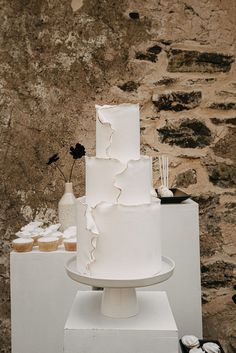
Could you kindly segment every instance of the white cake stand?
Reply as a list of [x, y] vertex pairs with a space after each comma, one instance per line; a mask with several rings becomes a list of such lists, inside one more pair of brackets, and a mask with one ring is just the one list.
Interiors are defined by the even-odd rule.
[[65, 267], [68, 275], [72, 280], [91, 286], [98, 287], [103, 287], [104, 289], [102, 297], [101, 310], [103, 315], [115, 318], [125, 318], [135, 316], [139, 311], [135, 288], [153, 285], [165, 281], [170, 278], [174, 271], [175, 265], [174, 261], [167, 257], [162, 256], [162, 268], [160, 272], [155, 274], [151, 277], [127, 279], [117, 279], [97, 278], [85, 275], [78, 272], [76, 264], [76, 255], [67, 262]]

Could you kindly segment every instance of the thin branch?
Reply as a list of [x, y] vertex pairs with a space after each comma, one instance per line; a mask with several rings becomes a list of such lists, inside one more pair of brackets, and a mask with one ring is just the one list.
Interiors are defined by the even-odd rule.
[[67, 181], [67, 180], [64, 174], [60, 168], [56, 163], [54, 163], [55, 167], [59, 170], [60, 174], [62, 175], [65, 181], [66, 183]]
[[76, 159], [74, 159], [71, 169], [69, 178], [69, 182], [71, 182], [72, 174], [74, 166]]

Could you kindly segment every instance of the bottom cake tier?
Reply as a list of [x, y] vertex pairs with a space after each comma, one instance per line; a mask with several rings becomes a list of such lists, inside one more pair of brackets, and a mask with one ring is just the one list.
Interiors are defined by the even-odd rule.
[[78, 238], [77, 268], [80, 273], [99, 278], [120, 279], [129, 279], [149, 277], [161, 271], [161, 241], [160, 218], [160, 203], [157, 198], [149, 204], [130, 206], [126, 206], [118, 204], [109, 204], [104, 202], [100, 203], [94, 208], [89, 208], [86, 203], [86, 197], [77, 199], [77, 216]]

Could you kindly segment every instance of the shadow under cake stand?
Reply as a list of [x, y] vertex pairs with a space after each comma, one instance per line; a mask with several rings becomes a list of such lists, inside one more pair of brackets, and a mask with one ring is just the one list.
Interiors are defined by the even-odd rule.
[[130, 279], [117, 279], [97, 278], [82, 274], [78, 272], [76, 262], [76, 255], [67, 262], [65, 267], [68, 275], [74, 281], [94, 287], [104, 287], [102, 298], [101, 311], [103, 315], [116, 318], [125, 318], [137, 315], [139, 310], [135, 288], [148, 286], [163, 282], [169, 279], [172, 275], [174, 271], [175, 265], [174, 261], [168, 257], [162, 256], [162, 264], [161, 271], [150, 277]]

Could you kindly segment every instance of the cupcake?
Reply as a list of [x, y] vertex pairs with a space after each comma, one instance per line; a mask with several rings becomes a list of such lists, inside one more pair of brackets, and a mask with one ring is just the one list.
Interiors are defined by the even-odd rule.
[[64, 239], [63, 244], [64, 242], [64, 247], [66, 251], [76, 251], [77, 247], [77, 242], [76, 238], [67, 238], [69, 239]]
[[57, 237], [42, 237], [38, 239], [38, 243], [39, 249], [40, 251], [47, 252], [56, 251], [58, 247], [58, 244], [59, 242]]
[[16, 234], [17, 237], [27, 239], [25, 238], [29, 239], [32, 238], [33, 240], [33, 246], [36, 246], [38, 238], [40, 237], [43, 230], [44, 229], [40, 226], [44, 223], [37, 221], [33, 221], [31, 222], [20, 229]]
[[31, 239], [33, 240], [33, 246], [37, 246], [38, 244], [38, 240], [41, 236], [42, 235], [34, 234], [36, 235], [31, 235]]
[[60, 246], [63, 242], [63, 233], [59, 231], [57, 231], [51, 234], [50, 235], [50, 236], [55, 237], [58, 239], [58, 243]]
[[18, 238], [12, 241], [12, 247], [14, 251], [19, 252], [28, 252], [32, 251], [34, 240], [30, 238]]
[[77, 227], [75, 226], [71, 226], [67, 228], [64, 231], [64, 238], [66, 239], [71, 238], [75, 238], [77, 234]]

